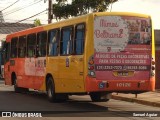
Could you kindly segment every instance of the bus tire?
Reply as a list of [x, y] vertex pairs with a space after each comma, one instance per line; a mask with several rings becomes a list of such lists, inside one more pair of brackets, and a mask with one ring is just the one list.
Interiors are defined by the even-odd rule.
[[17, 86], [17, 79], [15, 75], [13, 78], [13, 83], [14, 81], [13, 85], [14, 83], [14, 90], [16, 93], [20, 93], [21, 91], [20, 87]]
[[58, 93], [60, 94], [56, 93], [55, 92], [55, 85], [52, 77], [49, 77], [47, 83], [47, 96], [49, 101], [52, 102], [63, 102], [67, 100], [68, 100], [68, 95], [66, 94], [60, 93], [62, 94]]
[[51, 77], [49, 77], [47, 81], [47, 96], [49, 101], [52, 102], [57, 102], [57, 100], [55, 92], [55, 86], [53, 82], [53, 78]]
[[105, 93], [101, 92], [103, 93], [99, 92], [92, 92], [91, 94], [90, 92], [90, 97], [93, 102], [104, 102], [109, 101], [109, 96], [108, 98], [109, 94]]
[[29, 89], [27, 88], [22, 88], [17, 86], [17, 79], [15, 75], [13, 76], [13, 80], [14, 84], [13, 82], [14, 86], [14, 91], [17, 93], [26, 92], [24, 93], [29, 92]]

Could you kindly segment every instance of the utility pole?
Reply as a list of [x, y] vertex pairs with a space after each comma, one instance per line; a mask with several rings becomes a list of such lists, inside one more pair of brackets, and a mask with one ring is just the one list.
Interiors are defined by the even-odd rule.
[[52, 12], [52, 0], [48, 0], [48, 23], [49, 25], [52, 21], [52, 15], [53, 17]]

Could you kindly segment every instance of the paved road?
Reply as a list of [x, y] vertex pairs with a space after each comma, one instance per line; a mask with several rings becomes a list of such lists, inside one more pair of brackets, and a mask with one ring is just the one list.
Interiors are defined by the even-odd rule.
[[[0, 111], [19, 111], [23, 112], [28, 111], [35, 111], [44, 112], [43, 115], [46, 116], [51, 116], [64, 117], [68, 116], [69, 117], [73, 116], [78, 117], [113, 117], [121, 117], [130, 120], [134, 113], [136, 114], [145, 113], [145, 114], [150, 113], [158, 114], [159, 117], [160, 115], [160, 109], [157, 107], [146, 106], [144, 105], [133, 103], [115, 100], [112, 99], [108, 102], [91, 102], [90, 98], [87, 96], [70, 96], [70, 100], [66, 102], [62, 103], [52, 103], [48, 102], [48, 101], [45, 94], [44, 93], [32, 92], [20, 94], [21, 93], [14, 93], [13, 88], [14, 87], [6, 86], [1, 81], [0, 86]], [[146, 120], [156, 119], [158, 120], [158, 117], [154, 118], [147, 117]], [[142, 119], [146, 119], [141, 117], [140, 117]]]

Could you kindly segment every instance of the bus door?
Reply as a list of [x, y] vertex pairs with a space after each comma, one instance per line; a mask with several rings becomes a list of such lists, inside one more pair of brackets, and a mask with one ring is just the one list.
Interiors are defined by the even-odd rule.
[[[75, 35], [72, 34], [74, 34], [73, 30], [74, 30], [73, 26], [69, 27], [62, 28], [61, 34], [60, 49], [60, 56], [61, 54], [59, 61], [59, 77], [61, 80], [64, 87], [63, 92], [80, 92], [84, 90], [83, 71], [84, 61], [83, 54], [82, 56], [84, 49], [84, 37], [85, 25], [83, 24], [78, 24], [77, 26], [76, 24], [75, 31]], [[72, 37], [74, 36], [74, 38]]]
[[3, 46], [5, 47], [4, 51], [5, 49], [4, 53], [5, 51], [4, 56], [5, 60], [4, 61], [4, 72], [5, 84], [10, 85], [12, 84], [11, 81], [10, 66], [10, 61], [9, 63], [10, 59], [10, 43], [8, 42], [7, 41], [5, 45]]
[[97, 16], [94, 22], [94, 41], [95, 55], [94, 53], [95, 60], [96, 74], [96, 78], [100, 80], [110, 80], [114, 81], [119, 80], [149, 80], [150, 75], [151, 53], [151, 25], [150, 21], [152, 21], [148, 18], [132, 17], [126, 16]]

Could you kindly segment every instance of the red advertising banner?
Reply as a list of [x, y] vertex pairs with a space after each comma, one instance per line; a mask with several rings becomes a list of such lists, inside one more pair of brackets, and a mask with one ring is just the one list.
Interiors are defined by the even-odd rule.
[[95, 52], [94, 57], [95, 63], [96, 77], [99, 79], [115, 79], [120, 79], [120, 77], [122, 77], [121, 79], [148, 79], [150, 74], [151, 54], [151, 28], [150, 19], [144, 18], [135, 17], [121, 16], [99, 16], [101, 17], [96, 17], [94, 23], [94, 46]]

